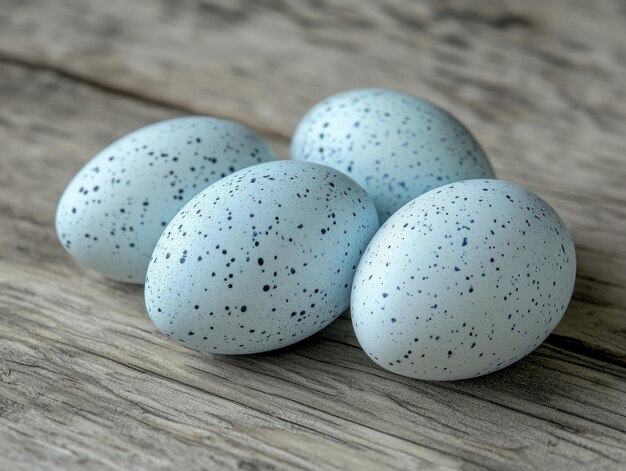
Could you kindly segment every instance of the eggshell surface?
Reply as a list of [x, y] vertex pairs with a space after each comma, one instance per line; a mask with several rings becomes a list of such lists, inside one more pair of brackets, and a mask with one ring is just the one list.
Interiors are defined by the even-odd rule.
[[290, 345], [322, 329], [348, 308], [352, 279], [361, 254], [379, 226], [375, 207], [363, 189], [349, 177], [331, 168], [307, 162], [278, 161], [253, 166], [230, 175], [204, 190], [188, 203], [170, 223], [157, 244], [147, 274], [145, 296], [148, 313], [155, 324], [165, 335], [190, 347], [209, 352], [224, 354], [243, 354], [267, 351]]
[[368, 193], [376, 205], [381, 223], [402, 206], [422, 193], [451, 182], [474, 178], [494, 178], [494, 172], [484, 152], [467, 128], [450, 114], [432, 103], [404, 93], [381, 89], [357, 89], [332, 96], [313, 107], [298, 124], [291, 145], [292, 158], [324, 164], [340, 170], [355, 179]]
[[123, 137], [100, 152], [83, 167], [68, 185], [59, 202], [56, 217], [57, 234], [63, 246], [73, 257], [108, 277], [121, 281], [143, 284], [151, 254], [162, 232], [171, 219], [192, 197], [212, 183], [235, 171], [257, 163], [275, 160], [274, 152], [254, 132], [235, 122], [202, 116], [193, 116], [162, 121], [137, 130]]
[[470, 180], [450, 184], [422, 195], [403, 207], [386, 222], [368, 246], [357, 269], [351, 298], [352, 320], [358, 340], [365, 351], [380, 366], [401, 375], [428, 380], [455, 380], [483, 375], [505, 367], [525, 356], [542, 343], [562, 318], [571, 297], [575, 281], [576, 263], [574, 245], [566, 227], [556, 212], [540, 197], [516, 185], [498, 180]]

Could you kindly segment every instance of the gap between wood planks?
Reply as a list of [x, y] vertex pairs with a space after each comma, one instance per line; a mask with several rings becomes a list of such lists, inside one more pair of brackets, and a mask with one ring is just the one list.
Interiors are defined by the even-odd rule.
[[240, 122], [246, 126], [267, 137], [288, 142], [291, 136], [258, 125], [242, 122], [240, 118], [229, 116], [223, 114], [219, 115], [212, 114], [203, 109], [195, 109], [191, 107], [182, 106], [169, 100], [164, 100], [145, 94], [111, 85], [54, 65], [34, 62], [30, 60], [0, 52], [0, 61], [5, 63], [35, 71], [46, 71], [55, 73], [61, 77], [74, 81], [101, 91], [149, 104], [188, 114], [199, 114], [208, 115]]
[[[206, 109], [183, 106], [173, 101], [159, 98], [132, 90], [113, 85], [55, 65], [37, 62], [0, 51], [0, 62], [37, 72], [51, 72], [62, 78], [90, 87], [99, 91], [130, 99], [141, 103], [160, 107], [186, 114], [195, 114], [208, 115], [240, 122], [246, 126], [265, 136], [289, 144], [290, 136], [276, 130], [243, 121], [238, 117], [230, 116], [223, 114], [215, 114]], [[553, 333], [546, 339], [545, 343], [567, 351], [606, 363], [621, 367], [626, 367], [626, 358], [608, 351], [589, 344], [581, 340], [559, 334]]]

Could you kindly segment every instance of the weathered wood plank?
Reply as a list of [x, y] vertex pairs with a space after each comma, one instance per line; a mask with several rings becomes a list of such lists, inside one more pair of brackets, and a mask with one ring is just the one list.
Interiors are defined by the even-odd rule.
[[[160, 336], [146, 316], [140, 288], [108, 281], [72, 262], [56, 241], [53, 226], [54, 207], [64, 185], [80, 163], [116, 136], [145, 123], [175, 115], [177, 111], [127, 99], [64, 78], [55, 73], [7, 65], [0, 70], [0, 86], [4, 99], [0, 114], [0, 140], [4, 143], [0, 172], [0, 215], [3, 221], [0, 244], [0, 464], [12, 468], [83, 469], [86, 462], [94, 469], [165, 469], [184, 466], [211, 469], [407, 469], [441, 467], [452, 469], [516, 469], [553, 468], [618, 469], [626, 460], [626, 431], [623, 407], [626, 396], [626, 369], [548, 345], [513, 367], [479, 380], [440, 384], [414, 381], [387, 373], [371, 363], [357, 345], [348, 319], [343, 318], [310, 340], [284, 351], [249, 357], [211, 357], [181, 347]], [[273, 141], [285, 152], [284, 142]], [[591, 302], [593, 312], [601, 307]]]
[[[100, 291], [112, 301], [104, 303], [96, 296], [83, 298], [84, 287], [67, 287], [63, 279], [54, 284], [35, 270], [26, 270], [27, 287], [20, 290], [7, 284], [2, 287], [12, 302], [1, 309], [19, 309], [18, 325], [2, 325], [2, 352], [9, 372], [2, 377], [8, 384], [1, 421], [29, 438], [12, 433], [3, 444], [10, 450], [43, 443], [60, 449], [59, 463], [79, 465], [81, 456], [106, 464], [112, 457], [119, 464], [163, 468], [176, 464], [212, 463], [234, 468], [246, 459], [265, 465], [331, 469], [366, 464], [407, 469], [435, 463], [453, 468], [482, 466], [494, 469], [582, 466], [592, 469], [616, 468], [626, 458], [625, 429], [621, 406], [626, 396], [624, 370], [546, 346], [507, 371], [474, 381], [444, 384], [429, 384], [398, 377], [378, 369], [355, 347], [349, 321], [342, 320], [312, 340], [285, 351], [250, 357], [212, 357], [189, 351], [158, 336], [137, 301], [138, 288], [118, 290], [119, 284]], [[46, 450], [32, 460], [51, 458]]]

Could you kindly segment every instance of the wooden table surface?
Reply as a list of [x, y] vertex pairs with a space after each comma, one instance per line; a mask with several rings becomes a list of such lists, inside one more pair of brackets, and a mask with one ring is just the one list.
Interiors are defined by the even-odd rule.
[[[226, 469], [251, 470], [314, 469], [518, 469], [585, 470], [626, 469], [626, 2], [617, 0], [436, 2], [390, 1], [247, 1], [0, 0], [0, 470]], [[120, 136], [148, 123], [179, 115], [204, 114], [235, 119], [261, 132], [280, 155], [287, 158], [289, 138], [298, 120], [312, 104], [337, 91], [366, 86], [387, 87], [421, 95], [449, 109], [468, 125], [487, 150], [499, 176], [535, 191], [557, 209], [573, 233], [578, 255], [578, 275], [572, 303], [556, 331], [529, 357], [502, 371], [469, 381], [432, 383], [408, 379], [381, 370], [359, 349], [347, 314], [312, 338], [285, 350], [245, 357], [211, 356], [187, 349], [160, 336], [146, 314], [141, 287], [111, 282], [74, 262], [57, 241], [54, 228], [55, 205], [70, 177], [96, 152]]]

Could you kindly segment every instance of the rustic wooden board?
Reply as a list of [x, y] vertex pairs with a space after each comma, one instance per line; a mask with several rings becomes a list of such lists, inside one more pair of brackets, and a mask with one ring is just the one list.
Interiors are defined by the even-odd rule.
[[[622, 469], [626, 464], [626, 163], [626, 7], [617, 1], [465, 3], [457, 2], [415, 3], [315, 2], [136, 2], [81, 0], [0, 0], [0, 469], [169, 469], [175, 467], [206, 469], [406, 469], [427, 468], [476, 469]], [[346, 316], [313, 338], [285, 351], [239, 358], [203, 355], [173, 344], [158, 334], [147, 317], [140, 288], [108, 281], [74, 263], [57, 243], [53, 225], [55, 204], [69, 178], [87, 159], [110, 141], [143, 124], [181, 114], [200, 113], [235, 118], [261, 131], [280, 155], [287, 157], [289, 136], [299, 117], [317, 100], [338, 90], [367, 85], [387, 86], [423, 95], [451, 109], [467, 123], [488, 150], [500, 176], [538, 192], [557, 209], [573, 232], [579, 263], [574, 300], [554, 334], [531, 356], [506, 370], [477, 380], [435, 384], [406, 379], [378, 369], [359, 349]]]

